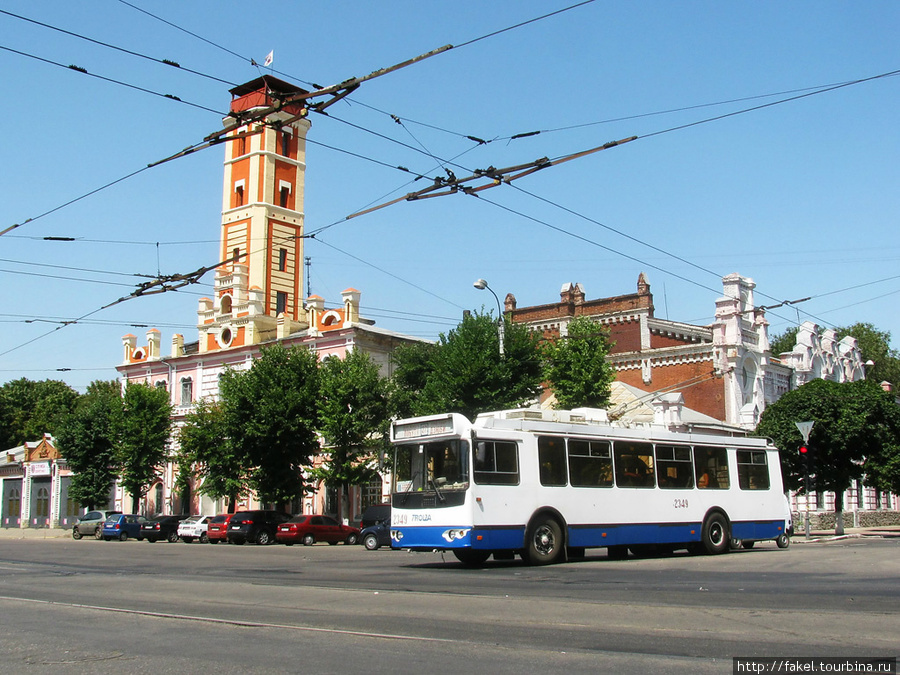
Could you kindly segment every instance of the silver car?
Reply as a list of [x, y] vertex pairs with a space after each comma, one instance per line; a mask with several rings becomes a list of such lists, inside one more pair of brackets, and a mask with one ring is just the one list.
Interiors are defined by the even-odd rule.
[[102, 539], [102, 535], [101, 528], [108, 517], [112, 515], [121, 514], [121, 511], [113, 510], [94, 510], [88, 512], [79, 518], [73, 528], [72, 535], [74, 540], [79, 540], [83, 537], [92, 535], [98, 540]]

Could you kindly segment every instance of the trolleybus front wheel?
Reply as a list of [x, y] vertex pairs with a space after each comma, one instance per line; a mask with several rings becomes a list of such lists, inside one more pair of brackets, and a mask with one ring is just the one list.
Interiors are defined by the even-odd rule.
[[468, 549], [455, 549], [453, 552], [456, 558], [465, 565], [470, 566], [479, 566], [485, 563], [492, 553], [487, 551]]
[[531, 565], [541, 565], [550, 564], [560, 561], [564, 550], [562, 529], [559, 524], [553, 517], [543, 516], [536, 520], [529, 532], [526, 542], [525, 560]]

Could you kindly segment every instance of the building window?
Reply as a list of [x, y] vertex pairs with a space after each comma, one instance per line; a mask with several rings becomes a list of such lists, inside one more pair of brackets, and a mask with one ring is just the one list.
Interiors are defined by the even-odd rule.
[[192, 401], [192, 379], [189, 377], [181, 379], [181, 405], [189, 405]]
[[157, 483], [155, 490], [155, 512], [160, 514], [164, 512], [163, 503], [163, 487], [162, 483]]
[[50, 498], [49, 489], [42, 487], [38, 490], [36, 502], [36, 511], [35, 516], [41, 518], [49, 517], [49, 510]]
[[7, 501], [7, 511], [6, 515], [9, 517], [13, 517], [18, 518], [21, 514], [21, 494], [18, 488], [12, 488], [8, 494]]
[[278, 271], [286, 271], [287, 253], [288, 253], [286, 248], [280, 248], [279, 252]]
[[246, 143], [247, 139], [245, 135], [240, 135], [237, 139], [234, 145], [235, 149], [234, 155], [235, 157], [240, 156], [246, 154]]
[[286, 157], [290, 157], [290, 151], [291, 133], [288, 131], [282, 131], [281, 136], [281, 154]]
[[285, 186], [280, 187], [279, 200], [279, 205], [284, 208], [288, 208], [288, 202], [290, 193], [290, 189]]
[[287, 308], [287, 301], [288, 297], [287, 293], [279, 291], [276, 294], [276, 315], [281, 314], [285, 312]]
[[159, 380], [155, 382], [155, 387], [161, 389], [166, 390], [167, 388], [167, 384], [166, 380]]
[[237, 207], [244, 205], [244, 188], [243, 184], [239, 184], [235, 186], [235, 202], [234, 206]]
[[232, 249], [232, 260], [233, 264], [237, 264], [239, 262], [240, 258], [240, 248], [236, 247]]

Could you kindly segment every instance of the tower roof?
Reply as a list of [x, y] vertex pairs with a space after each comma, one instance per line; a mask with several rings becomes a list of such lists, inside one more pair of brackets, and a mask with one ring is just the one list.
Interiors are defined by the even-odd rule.
[[305, 94], [310, 92], [300, 87], [269, 75], [263, 75], [255, 79], [229, 90], [232, 96], [231, 112], [240, 112], [255, 107], [272, 105], [276, 100], [299, 94]]

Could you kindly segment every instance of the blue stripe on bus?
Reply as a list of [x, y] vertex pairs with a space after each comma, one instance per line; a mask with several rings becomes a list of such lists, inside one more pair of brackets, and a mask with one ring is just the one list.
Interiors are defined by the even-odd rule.
[[[492, 550], [518, 550], [524, 547], [525, 524], [521, 525], [460, 528], [447, 526], [393, 527], [402, 534], [402, 540], [393, 543], [394, 547], [424, 550], [465, 548]], [[701, 541], [702, 523], [683, 522], [677, 523], [615, 524], [587, 524], [569, 525], [567, 545], [574, 547], [595, 548], [620, 545], [663, 544], [677, 544]], [[775, 539], [784, 532], [784, 520], [771, 521], [736, 521], [731, 523], [731, 536], [736, 539], [755, 540]], [[442, 534], [452, 529], [469, 530], [466, 535], [448, 542]]]

